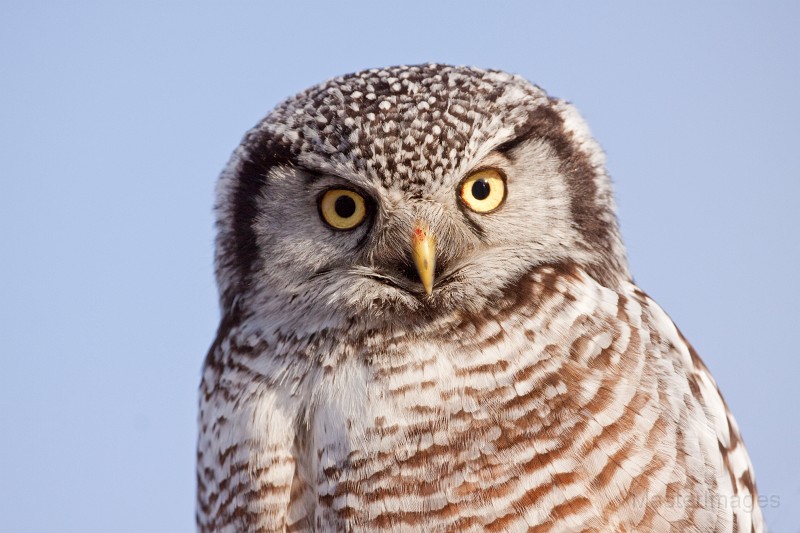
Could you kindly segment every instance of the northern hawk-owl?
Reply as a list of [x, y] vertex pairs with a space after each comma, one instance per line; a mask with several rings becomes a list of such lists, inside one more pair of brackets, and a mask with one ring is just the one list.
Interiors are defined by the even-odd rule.
[[284, 101], [244, 137], [218, 182], [216, 261], [222, 319], [205, 363], [200, 392], [197, 520], [200, 531], [762, 531], [763, 525], [750, 462], [737, 426], [706, 367], [664, 311], [633, 283], [628, 267], [603, 154], [574, 107], [519, 77], [497, 71], [429, 64], [369, 70], [332, 79]]

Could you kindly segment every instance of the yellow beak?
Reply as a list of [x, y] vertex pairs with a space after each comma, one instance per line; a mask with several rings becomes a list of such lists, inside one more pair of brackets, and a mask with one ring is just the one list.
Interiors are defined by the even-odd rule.
[[436, 257], [435, 252], [435, 239], [428, 226], [423, 223], [418, 223], [412, 233], [411, 240], [411, 246], [412, 258], [424, 289], [427, 295], [431, 295], [434, 279]]

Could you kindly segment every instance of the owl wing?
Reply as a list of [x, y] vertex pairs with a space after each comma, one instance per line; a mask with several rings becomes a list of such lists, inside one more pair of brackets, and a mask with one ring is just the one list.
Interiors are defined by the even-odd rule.
[[648, 296], [636, 289], [636, 294], [653, 317], [656, 333], [670, 342], [662, 345], [664, 350], [677, 353], [663, 355], [677, 357], [683, 364], [692, 396], [701, 404], [706, 414], [706, 420], [711, 425], [716, 437], [716, 442], [721, 463], [718, 467], [718, 485], [717, 504], [733, 514], [732, 531], [741, 532], [763, 532], [764, 524], [753, 473], [753, 468], [735, 419], [727, 406], [713, 377], [695, 350], [682, 334], [663, 310]]
[[734, 530], [744, 532], [761, 532], [764, 528], [763, 519], [754, 478], [753, 467], [742, 439], [738, 425], [722, 396], [713, 377], [692, 346], [684, 340], [694, 365], [690, 380], [690, 386], [696, 395], [706, 407], [725, 414], [714, 418], [715, 422], [714, 426], [725, 471], [729, 478], [733, 494], [731, 506], [735, 508]]
[[300, 490], [296, 473], [295, 446], [295, 419], [291, 400], [285, 390], [259, 372], [255, 365], [258, 359], [252, 356], [260, 349], [237, 339], [236, 327], [223, 331], [223, 326], [206, 359], [200, 389], [199, 437], [197, 455], [197, 525], [200, 532], [285, 531], [300, 527], [304, 517], [299, 508], [290, 504]]

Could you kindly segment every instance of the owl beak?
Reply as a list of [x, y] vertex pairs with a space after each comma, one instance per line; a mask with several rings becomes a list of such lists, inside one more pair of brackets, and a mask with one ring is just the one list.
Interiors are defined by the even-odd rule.
[[412, 258], [421, 282], [427, 295], [431, 295], [434, 279], [436, 257], [435, 252], [435, 237], [430, 231], [428, 226], [423, 223], [417, 223], [412, 233], [411, 240], [411, 246]]

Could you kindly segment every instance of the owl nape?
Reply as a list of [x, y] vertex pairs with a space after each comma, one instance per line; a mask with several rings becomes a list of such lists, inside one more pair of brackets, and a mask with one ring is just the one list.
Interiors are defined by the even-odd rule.
[[373, 69], [334, 78], [283, 101], [247, 133], [220, 177], [217, 192], [216, 270], [222, 319], [202, 372], [197, 460], [197, 524], [199, 531], [631, 531], [762, 532], [764, 528], [752, 467], [738, 428], [708, 369], [665, 312], [631, 280], [604, 154], [575, 107], [517, 76], [494, 70], [427, 64]]

